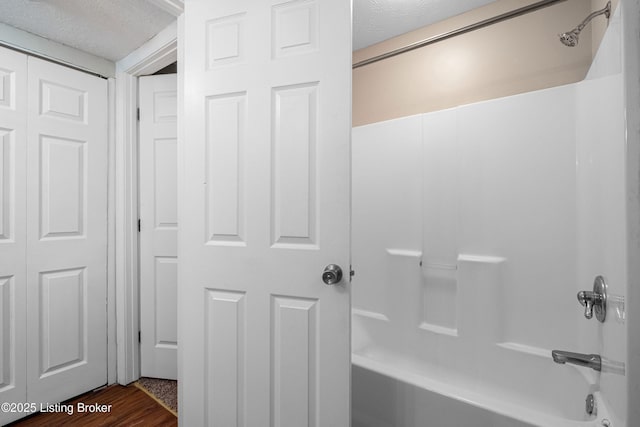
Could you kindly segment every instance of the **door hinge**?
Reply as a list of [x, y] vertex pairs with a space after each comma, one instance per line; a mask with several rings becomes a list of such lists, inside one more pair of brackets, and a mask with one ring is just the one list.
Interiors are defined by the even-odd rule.
[[140, 108], [137, 108], [137, 111], [136, 116], [138, 121], [140, 121]]
[[138, 229], [138, 232], [141, 232], [141, 219], [138, 219], [137, 225]]

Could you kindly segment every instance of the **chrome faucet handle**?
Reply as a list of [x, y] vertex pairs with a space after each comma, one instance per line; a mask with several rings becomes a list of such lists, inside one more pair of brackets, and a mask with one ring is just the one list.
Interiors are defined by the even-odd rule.
[[581, 291], [577, 293], [577, 297], [581, 305], [585, 307], [585, 310], [584, 314], [585, 318], [590, 319], [593, 317], [593, 309], [594, 303], [596, 299], [596, 295], [590, 291]]
[[586, 319], [591, 319], [595, 311], [596, 318], [601, 322], [604, 322], [606, 315], [607, 291], [605, 282], [603, 276], [596, 276], [593, 287], [593, 291], [581, 291], [577, 293], [577, 298], [581, 305], [585, 307], [584, 315]]

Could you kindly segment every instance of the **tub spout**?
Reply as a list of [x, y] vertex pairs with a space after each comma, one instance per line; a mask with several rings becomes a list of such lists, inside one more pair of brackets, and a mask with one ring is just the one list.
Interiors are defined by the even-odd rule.
[[596, 354], [589, 354], [575, 353], [566, 351], [556, 350], [552, 350], [552, 357], [555, 363], [563, 364], [568, 363], [591, 368], [597, 371], [601, 371], [602, 362], [600, 356]]

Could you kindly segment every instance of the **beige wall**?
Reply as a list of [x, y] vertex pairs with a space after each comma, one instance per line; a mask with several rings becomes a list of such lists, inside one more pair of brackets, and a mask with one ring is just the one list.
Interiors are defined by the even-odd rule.
[[[607, 27], [607, 20], [602, 16], [594, 18], [591, 22], [592, 30], [592, 55], [594, 58]], [[591, 0], [591, 11], [588, 13], [602, 9], [606, 6], [607, 0]], [[619, 2], [619, 0], [611, 0], [612, 6], [612, 14], [614, 13]], [[581, 22], [587, 16], [584, 16], [578, 20]]]
[[[579, 46], [572, 48], [565, 47], [558, 40], [558, 34], [573, 29], [594, 10], [604, 7], [606, 0], [568, 0], [550, 7], [360, 68], [353, 70], [353, 125], [356, 126], [465, 104], [579, 81], [584, 78], [606, 27], [604, 17], [597, 17], [581, 34]], [[532, 0], [500, 0], [486, 6], [354, 52], [353, 57], [354, 63], [416, 41], [458, 28], [536, 2]]]

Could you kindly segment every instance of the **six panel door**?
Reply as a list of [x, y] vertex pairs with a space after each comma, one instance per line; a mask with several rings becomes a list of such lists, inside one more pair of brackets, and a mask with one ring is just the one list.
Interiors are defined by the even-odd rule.
[[[26, 402], [26, 325], [26, 271], [25, 267], [26, 249], [26, 173], [27, 59], [26, 55], [0, 47], [0, 402]], [[0, 412], [0, 425], [19, 418], [24, 414]]]
[[[0, 397], [6, 402], [56, 403], [105, 384], [107, 380], [106, 312], [107, 188], [107, 86], [106, 80], [0, 47]], [[29, 414], [24, 412], [0, 413], [0, 424]]]
[[[184, 42], [185, 137], [181, 149], [184, 173], [179, 192], [179, 276], [180, 344], [179, 351], [180, 423], [190, 426], [344, 427], [350, 424], [350, 293], [349, 270], [349, 188], [351, 113], [351, 2], [347, 0], [299, 0], [289, 1], [249, 0], [185, 1]], [[341, 266], [345, 275], [338, 285], [323, 284], [323, 269], [332, 262]]]
[[27, 311], [27, 399], [32, 402], [57, 402], [106, 384], [106, 276], [107, 242], [107, 80], [36, 58], [28, 57], [27, 204]]
[[140, 234], [140, 286], [141, 376], [177, 380], [177, 235], [178, 231], [177, 214], [177, 79], [175, 74], [139, 77], [140, 128], [139, 149], [139, 177], [140, 187], [139, 191], [141, 227]]

